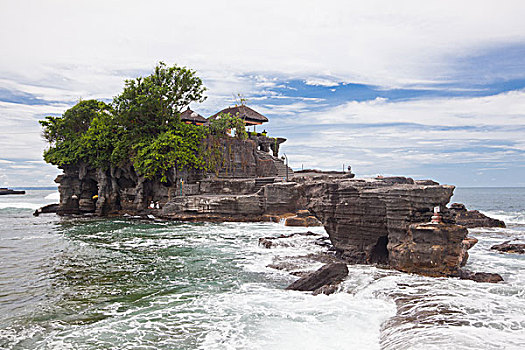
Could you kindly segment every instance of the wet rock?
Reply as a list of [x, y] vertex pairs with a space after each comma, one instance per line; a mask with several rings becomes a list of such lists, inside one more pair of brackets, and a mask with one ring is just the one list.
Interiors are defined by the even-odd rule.
[[268, 249], [272, 247], [273, 243], [271, 240], [264, 238], [259, 238], [259, 245], [264, 247], [264, 248]]
[[496, 250], [501, 252], [508, 253], [525, 254], [525, 244], [513, 243], [509, 243], [512, 241], [506, 241], [506, 242], [492, 246], [490, 249], [492, 250]]
[[464, 226], [468, 228], [483, 227], [498, 227], [505, 228], [506, 226], [504, 222], [497, 219], [491, 218], [480, 212], [476, 210], [467, 210], [464, 204], [460, 203], [452, 203], [450, 206], [450, 210], [455, 218], [455, 222], [459, 225]]
[[297, 211], [297, 217], [300, 218], [305, 218], [311, 216], [311, 213], [307, 210], [301, 210]]
[[312, 292], [313, 295], [317, 295], [321, 294], [330, 295], [336, 292], [338, 288], [338, 284], [330, 284], [321, 287]]
[[500, 274], [494, 273], [490, 273], [478, 272], [476, 273], [468, 271], [460, 270], [459, 273], [458, 277], [462, 279], [466, 279], [475, 281], [476, 282], [497, 283], [503, 281], [503, 279]]
[[57, 203], [53, 204], [49, 204], [42, 207], [36, 210], [35, 211], [33, 214], [35, 216], [39, 216], [40, 214], [47, 213], [56, 213], [59, 207], [59, 204]]
[[297, 217], [290, 217], [285, 220], [285, 226], [305, 227], [322, 226], [322, 224], [318, 219], [313, 216], [309, 216], [303, 217], [295, 216]]
[[467, 236], [468, 232], [465, 227], [451, 224], [436, 224], [429, 223], [425, 224], [416, 224], [410, 225], [408, 235], [403, 235], [396, 238], [396, 245], [389, 243], [389, 253], [390, 265], [395, 268], [404, 272], [417, 273], [430, 276], [450, 276], [458, 273], [462, 263], [466, 261], [464, 253], [466, 252], [463, 242]]
[[346, 263], [331, 263], [325, 265], [318, 270], [310, 273], [304, 277], [294, 282], [286, 288], [287, 290], [310, 291], [315, 291], [324, 286], [333, 284], [337, 283], [341, 281], [347, 276], [349, 272]]

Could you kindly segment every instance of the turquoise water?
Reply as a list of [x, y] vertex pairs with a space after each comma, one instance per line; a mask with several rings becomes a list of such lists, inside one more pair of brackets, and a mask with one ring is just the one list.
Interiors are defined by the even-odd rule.
[[[296, 278], [287, 273], [267, 267], [270, 263], [319, 252], [325, 249], [313, 243], [316, 236], [299, 236], [284, 240], [276, 248], [266, 249], [258, 246], [258, 238], [307, 230], [266, 223], [189, 224], [117, 219], [105, 220], [60, 218], [52, 214], [33, 217], [32, 211], [43, 204], [56, 201], [54, 191], [29, 191], [26, 196], [0, 196], [0, 348], [15, 349], [334, 349], [520, 348], [525, 342], [525, 260], [523, 256], [499, 254], [489, 250], [491, 245], [510, 239], [525, 239], [524, 205], [525, 189], [511, 190], [502, 201], [494, 189], [458, 189], [453, 200], [465, 202], [468, 206], [506, 216], [511, 222], [507, 229], [474, 229], [470, 233], [481, 240], [471, 251], [468, 267], [475, 271], [497, 272], [503, 275], [505, 283], [495, 285], [445, 278], [428, 278], [365, 266], [349, 266], [350, 274], [338, 294], [315, 296], [283, 289]], [[316, 269], [322, 264], [302, 258], [296, 267], [299, 271]], [[325, 235], [322, 227], [309, 230]]]

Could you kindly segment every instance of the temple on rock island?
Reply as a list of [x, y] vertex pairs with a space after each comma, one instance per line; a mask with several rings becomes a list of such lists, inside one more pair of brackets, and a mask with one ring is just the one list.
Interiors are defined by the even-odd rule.
[[[213, 143], [215, 152], [208, 155], [206, 162], [215, 163], [214, 167], [203, 169], [192, 168], [170, 169], [166, 182], [145, 177], [136, 172], [131, 164], [107, 169], [94, 168], [83, 163], [63, 167], [64, 173], [55, 180], [59, 184], [60, 202], [56, 211], [60, 214], [128, 215], [190, 221], [278, 221], [282, 217], [302, 213], [296, 221], [323, 225], [339, 258], [347, 262], [388, 265], [399, 270], [433, 276], [459, 276], [463, 278], [482, 279], [484, 275], [466, 275], [461, 269], [468, 257], [467, 251], [475, 242], [467, 237], [467, 228], [455, 224], [456, 213], [446, 208], [455, 186], [442, 185], [430, 180], [415, 180], [403, 177], [380, 177], [373, 179], [358, 179], [348, 172], [301, 171], [294, 173], [279, 157], [279, 146], [287, 139], [270, 137], [263, 133], [250, 132], [248, 139], [232, 137], [207, 138], [203, 142]], [[225, 109], [207, 119], [188, 108], [181, 116], [181, 121], [188, 124], [207, 125], [211, 119], [219, 118], [222, 112], [240, 116], [248, 126], [261, 125], [269, 120], [245, 105]], [[433, 214], [436, 207], [442, 208], [439, 215]]]

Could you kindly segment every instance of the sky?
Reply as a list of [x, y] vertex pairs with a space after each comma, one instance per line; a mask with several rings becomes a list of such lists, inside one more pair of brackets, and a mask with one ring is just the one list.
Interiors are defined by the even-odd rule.
[[337, 170], [350, 165], [357, 176], [402, 175], [460, 186], [525, 186], [525, 8], [525, 1], [428, 1], [307, 1], [219, 1], [97, 1], [54, 1], [0, 0], [0, 182], [0, 186], [52, 186], [60, 170], [41, 159], [46, 147], [38, 121], [49, 115], [59, 115], [82, 99], [99, 99], [109, 102], [122, 91], [124, 80], [148, 75], [159, 61], [191, 68], [203, 79], [208, 99], [203, 103], [190, 106], [205, 118], [234, 103], [239, 93], [248, 99], [248, 105], [268, 117], [270, 122], [262, 126], [271, 135], [289, 139], [282, 147], [293, 169], [310, 168]]

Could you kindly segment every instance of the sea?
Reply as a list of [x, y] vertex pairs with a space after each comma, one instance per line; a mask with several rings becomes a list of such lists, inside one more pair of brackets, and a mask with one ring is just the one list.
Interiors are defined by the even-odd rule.
[[[281, 223], [194, 223], [151, 221], [129, 218], [61, 218], [54, 214], [32, 215], [33, 211], [42, 205], [59, 201], [57, 191], [29, 189], [26, 195], [0, 196], [0, 349], [380, 349], [525, 349], [525, 255], [505, 254], [490, 250], [491, 246], [506, 241], [525, 242], [525, 188], [457, 188], [452, 201], [465, 203], [469, 209], [475, 209], [506, 222], [508, 228], [481, 228], [468, 230], [470, 235], [480, 240], [471, 250], [467, 270], [500, 273], [505, 281], [497, 284], [481, 283], [453, 278], [431, 278], [363, 265], [349, 265], [349, 275], [336, 293], [328, 296], [285, 290], [286, 286], [298, 278], [286, 271], [268, 267], [272, 263], [294, 259], [296, 272], [318, 269], [322, 263], [304, 258], [328, 249], [317, 242], [326, 234], [322, 227], [308, 228], [286, 227]], [[308, 231], [321, 235], [298, 235], [285, 239], [269, 249], [259, 246], [258, 239]]]

